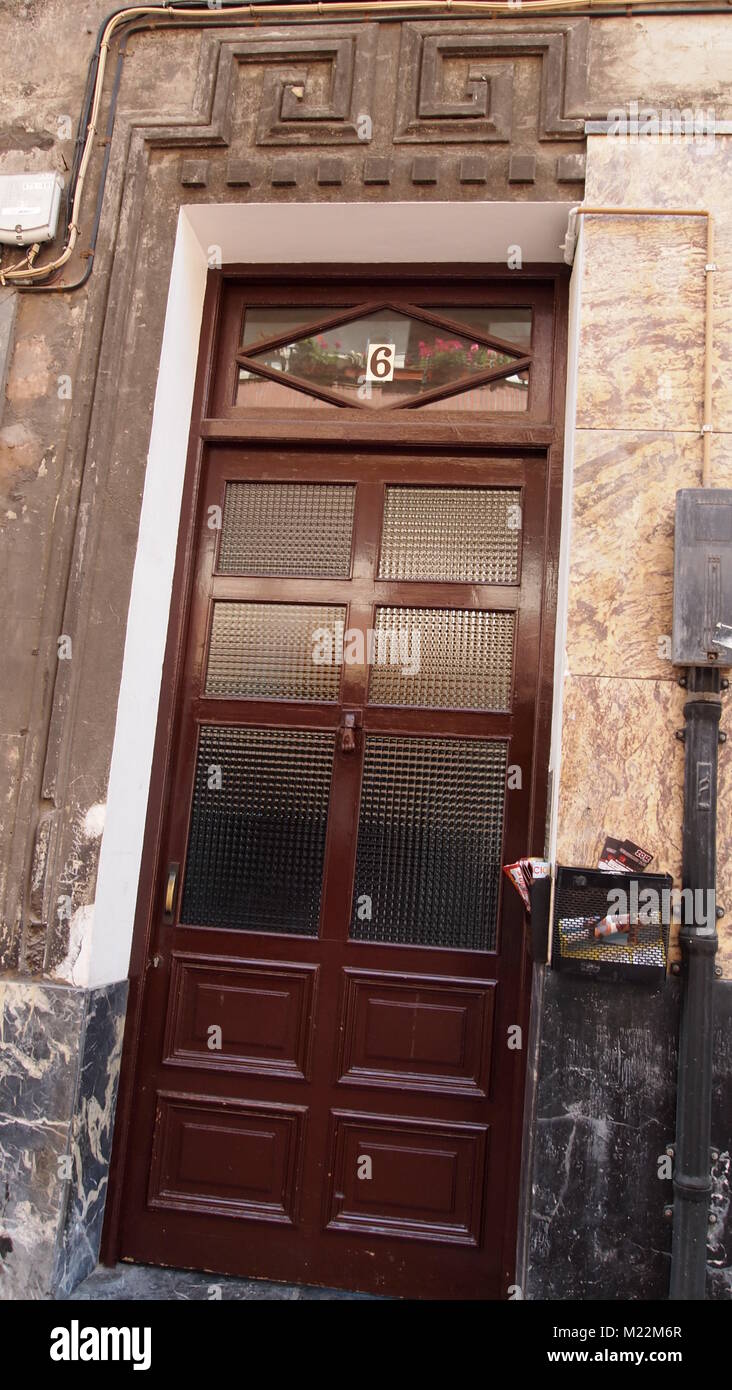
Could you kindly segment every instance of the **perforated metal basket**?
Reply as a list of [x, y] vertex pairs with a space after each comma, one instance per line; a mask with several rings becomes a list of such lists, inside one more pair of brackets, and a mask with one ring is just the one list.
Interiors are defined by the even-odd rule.
[[[552, 943], [552, 967], [557, 970], [597, 978], [658, 984], [664, 979], [667, 967], [672, 879], [670, 875], [613, 873], [578, 867], [557, 866], [554, 901]], [[618, 902], [614, 894], [620, 888], [626, 895], [631, 919], [628, 930], [617, 937], [595, 937], [595, 926]], [[648, 890], [655, 894], [656, 902], [648, 897]]]

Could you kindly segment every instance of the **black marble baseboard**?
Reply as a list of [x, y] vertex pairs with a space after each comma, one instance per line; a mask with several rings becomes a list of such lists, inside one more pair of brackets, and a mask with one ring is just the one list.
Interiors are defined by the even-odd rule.
[[[550, 1300], [665, 1300], [668, 1296], [672, 1228], [662, 1213], [672, 1198], [671, 1181], [659, 1179], [659, 1158], [674, 1139], [677, 1045], [680, 985], [672, 978], [656, 993], [643, 987], [581, 980], [547, 970], [544, 984], [542, 1029], [536, 1099], [527, 1297]], [[715, 1075], [712, 1143], [721, 1153], [713, 1171], [716, 1226], [710, 1228], [707, 1299], [732, 1299], [732, 1220], [730, 1216], [730, 1153], [732, 1149], [732, 982], [720, 981], [715, 985]]]
[[0, 1058], [0, 1299], [48, 1298], [67, 1293], [97, 1265], [106, 1191], [128, 982], [90, 989], [39, 981], [0, 980], [3, 1049]]

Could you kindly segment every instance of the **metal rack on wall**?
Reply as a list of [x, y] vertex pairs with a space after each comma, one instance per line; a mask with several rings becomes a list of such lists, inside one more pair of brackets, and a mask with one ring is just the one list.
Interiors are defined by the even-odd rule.
[[[608, 980], [660, 984], [666, 976], [668, 957], [672, 879], [670, 875], [616, 873], [581, 867], [557, 866], [552, 919], [552, 967], [559, 971]], [[618, 910], [619, 894], [623, 894], [627, 908], [628, 926], [609, 935], [597, 935], [597, 929], [608, 914]]]

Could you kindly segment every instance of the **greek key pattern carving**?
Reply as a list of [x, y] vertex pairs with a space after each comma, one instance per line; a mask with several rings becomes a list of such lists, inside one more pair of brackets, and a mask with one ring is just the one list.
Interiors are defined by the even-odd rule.
[[[226, 59], [222, 51], [222, 61], [232, 66], [228, 80], [233, 80], [235, 66], [256, 63], [265, 69], [255, 137], [255, 145], [292, 147], [355, 143], [364, 138], [358, 121], [372, 111], [372, 89], [375, 63], [376, 25], [366, 25], [357, 29], [318, 28], [313, 37], [278, 33], [226, 46]], [[326, 93], [313, 91], [313, 76], [316, 66], [322, 76], [324, 64], [328, 67]]]
[[[405, 24], [403, 30], [394, 143], [507, 142], [511, 140], [516, 63], [538, 55], [541, 61], [541, 82], [537, 137], [542, 140], [584, 138], [588, 20], [582, 19], [528, 30], [523, 25], [516, 31], [457, 28], [452, 24]], [[446, 72], [448, 64], [453, 74], [458, 63], [464, 68], [462, 97], [446, 94]]]

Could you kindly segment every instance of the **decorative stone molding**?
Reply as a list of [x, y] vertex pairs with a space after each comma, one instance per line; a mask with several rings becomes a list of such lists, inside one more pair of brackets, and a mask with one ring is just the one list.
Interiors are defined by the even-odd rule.
[[[586, 96], [588, 20], [580, 19], [526, 31], [525, 25], [512, 32], [467, 28], [456, 31], [454, 24], [424, 23], [404, 24], [399, 68], [398, 103], [394, 143], [505, 142], [511, 139], [516, 60], [539, 56], [542, 63], [540, 108], [538, 114], [538, 139], [582, 139], [584, 135], [584, 107]], [[464, 65], [464, 99], [455, 101], [444, 94], [445, 65], [458, 62]]]
[[[216, 85], [226, 92], [230, 108], [239, 67], [246, 64], [264, 65], [265, 73], [254, 142], [258, 146], [299, 146], [358, 143], [361, 138], [358, 127], [358, 117], [373, 110], [372, 91], [375, 66], [376, 24], [356, 28], [320, 28], [311, 36], [297, 33], [286, 36], [276, 31], [262, 37], [247, 37], [244, 42], [220, 41], [221, 52]], [[312, 92], [314, 68], [326, 64], [329, 68], [329, 97], [321, 101]]]

